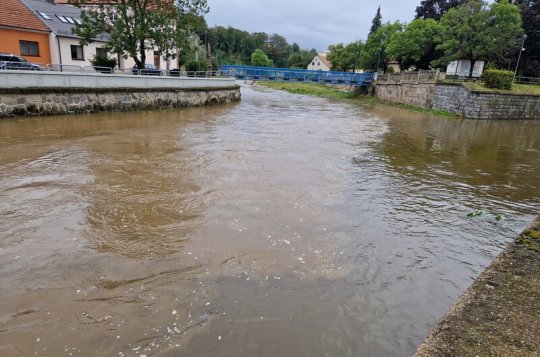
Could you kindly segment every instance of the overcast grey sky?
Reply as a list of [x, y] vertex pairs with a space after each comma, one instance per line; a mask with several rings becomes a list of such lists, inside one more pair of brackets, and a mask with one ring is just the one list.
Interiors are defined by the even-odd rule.
[[251, 32], [278, 33], [286, 37], [289, 43], [297, 42], [303, 48], [315, 48], [319, 51], [325, 50], [329, 44], [346, 43], [366, 38], [377, 8], [380, 4], [383, 18], [383, 22], [392, 21], [410, 22], [414, 17], [416, 7], [421, 0], [377, 0], [373, 1], [365, 0], [208, 0], [210, 7], [210, 13], [206, 15], [208, 26], [220, 25], [225, 27], [230, 26]]

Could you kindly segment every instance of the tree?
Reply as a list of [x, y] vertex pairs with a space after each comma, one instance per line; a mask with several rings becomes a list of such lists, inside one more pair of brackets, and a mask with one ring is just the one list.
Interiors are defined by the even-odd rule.
[[185, 28], [185, 14], [198, 15], [208, 12], [207, 0], [109, 0], [105, 3], [101, 2], [97, 5], [91, 5], [85, 6], [86, 0], [70, 0], [73, 4], [81, 8], [81, 24], [76, 25], [74, 32], [81, 37], [81, 44], [85, 45], [93, 42], [100, 33], [108, 33], [110, 37], [107, 45], [108, 49], [125, 57], [131, 57], [135, 62], [138, 68], [144, 68], [146, 60], [145, 50], [156, 49], [168, 58], [174, 58], [175, 54], [173, 50], [182, 40], [182, 32]]
[[300, 49], [296, 52], [294, 52], [288, 57], [287, 67], [292, 68], [300, 68], [305, 69], [316, 55], [317, 55], [317, 51], [314, 49], [310, 50]]
[[435, 39], [437, 35], [438, 25], [436, 21], [432, 19], [415, 19], [405, 27], [404, 32], [395, 32], [391, 37], [387, 48], [389, 57], [399, 61], [401, 69], [407, 69], [411, 67], [418, 69], [428, 69], [432, 61], [439, 58], [440, 54], [436, 49], [436, 44]]
[[432, 64], [442, 66], [453, 60], [466, 59], [472, 62], [479, 60], [490, 60], [496, 64], [504, 54], [515, 49], [516, 45], [514, 39], [519, 39], [522, 33], [519, 12], [516, 14], [517, 9], [505, 0], [499, 4], [495, 2], [489, 9], [485, 2], [476, 0], [470, 0], [458, 8], [450, 9], [441, 19], [439, 26], [439, 39], [440, 44], [436, 47], [444, 53], [441, 59]]
[[488, 34], [493, 40], [488, 58], [492, 64], [499, 68], [511, 69], [511, 64], [515, 63], [516, 53], [516, 49], [520, 49], [521, 41], [521, 37], [523, 33], [521, 17], [518, 7], [509, 3], [508, 0], [504, 0], [492, 4], [488, 12], [488, 21], [486, 30]]
[[445, 13], [452, 8], [459, 6], [466, 2], [468, 0], [423, 0], [420, 5], [416, 9], [416, 19], [426, 19], [430, 18], [436, 20], [436, 21], [440, 20]]
[[[511, 2], [520, 8], [524, 30], [528, 37], [524, 43], [525, 51], [523, 52], [519, 71], [522, 75], [532, 77], [540, 77], [540, 0], [513, 0]], [[517, 60], [518, 52], [520, 50], [519, 45], [512, 57]]]
[[382, 18], [380, 5], [377, 10], [376, 14], [372, 21], [372, 25], [368, 36], [372, 34], [377, 31], [377, 30], [382, 24]]
[[340, 71], [344, 71], [355, 70], [358, 68], [359, 58], [363, 46], [363, 42], [354, 42], [347, 45], [339, 44], [334, 46], [332, 50], [328, 56], [328, 60], [332, 63], [332, 70]]
[[251, 64], [252, 66], [265, 67], [273, 67], [273, 61], [269, 59], [265, 53], [260, 49], [257, 49], [252, 53], [251, 58]]
[[378, 30], [369, 36], [364, 46], [360, 56], [360, 66], [366, 69], [378, 70], [380, 67], [385, 68], [389, 58], [386, 48], [390, 38], [396, 32], [402, 31], [403, 26], [400, 22], [390, 23], [388, 22], [380, 27]]

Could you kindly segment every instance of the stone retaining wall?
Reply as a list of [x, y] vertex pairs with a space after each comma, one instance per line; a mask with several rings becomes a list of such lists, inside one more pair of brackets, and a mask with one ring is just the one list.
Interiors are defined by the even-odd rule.
[[450, 112], [469, 119], [506, 119], [515, 120], [526, 119], [540, 120], [540, 96], [536, 95], [508, 94], [493, 93], [489, 92], [472, 91], [460, 83], [453, 84], [427, 83], [420, 82], [412, 83], [386, 80], [376, 82], [375, 93], [378, 98], [383, 100]]
[[19, 116], [54, 115], [61, 114], [89, 113], [107, 111], [119, 111], [142, 110], [165, 108], [177, 108], [227, 103], [239, 101], [241, 97], [239, 86], [233, 86], [228, 88], [204, 88], [171, 90], [147, 89], [98, 89], [90, 90], [86, 88], [72, 88], [68, 90], [64, 88], [30, 89], [0, 89], [0, 118]]
[[462, 85], [444, 84], [437, 84], [435, 91], [432, 109], [444, 110], [461, 115], [465, 118], [476, 119], [508, 119], [512, 120], [529, 119], [533, 119], [540, 120], [540, 96], [529, 95], [506, 94], [472, 91]]

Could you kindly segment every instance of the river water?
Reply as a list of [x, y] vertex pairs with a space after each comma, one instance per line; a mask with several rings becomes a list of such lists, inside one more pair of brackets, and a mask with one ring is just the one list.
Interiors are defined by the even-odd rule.
[[[245, 86], [240, 104], [195, 109], [53, 117], [0, 121], [0, 356], [404, 356], [412, 354], [429, 330], [494, 257], [540, 212], [540, 121], [474, 121], [433, 117], [392, 108], [373, 108]], [[468, 213], [483, 209], [483, 215], [469, 219]]]

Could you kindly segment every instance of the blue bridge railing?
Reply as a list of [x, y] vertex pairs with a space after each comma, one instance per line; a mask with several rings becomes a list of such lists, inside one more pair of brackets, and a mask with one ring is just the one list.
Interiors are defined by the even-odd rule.
[[368, 86], [375, 80], [375, 73], [358, 73], [348, 72], [326, 71], [319, 71], [296, 69], [264, 67], [233, 65], [224, 65], [219, 67], [220, 72], [229, 77], [234, 77], [238, 79], [242, 79], [268, 81], [288, 81], [309, 82], [320, 83], [345, 84], [359, 86]]

